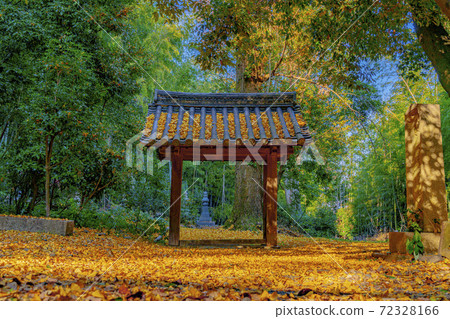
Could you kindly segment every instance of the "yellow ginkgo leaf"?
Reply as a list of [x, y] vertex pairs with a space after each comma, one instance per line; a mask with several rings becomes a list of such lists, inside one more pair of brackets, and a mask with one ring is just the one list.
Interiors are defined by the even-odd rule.
[[98, 298], [102, 298], [103, 299], [104, 297], [102, 293], [98, 290], [95, 290], [91, 295]]
[[260, 300], [268, 300], [270, 299], [270, 295], [265, 289], [262, 294], [260, 296]]
[[83, 291], [82, 290], [81, 287], [77, 284], [76, 283], [72, 283], [71, 287], [70, 285], [70, 290], [75, 293], [79, 293]]

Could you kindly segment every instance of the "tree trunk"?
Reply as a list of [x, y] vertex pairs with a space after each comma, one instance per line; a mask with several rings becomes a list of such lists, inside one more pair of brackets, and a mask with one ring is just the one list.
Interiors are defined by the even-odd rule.
[[[255, 163], [248, 165], [241, 165], [238, 163], [235, 170], [235, 176], [236, 180], [235, 185], [235, 193], [234, 204], [231, 219], [236, 228], [247, 228], [253, 224], [262, 224], [262, 206], [263, 192], [261, 188], [263, 176], [262, 175], [262, 167]], [[254, 93], [258, 92], [258, 88], [263, 84], [255, 79], [255, 77], [246, 75], [245, 72], [246, 61], [239, 63], [236, 69], [236, 88], [239, 93]], [[259, 182], [257, 184], [254, 180]]]
[[45, 139], [45, 148], [46, 146], [45, 152], [46, 150], [45, 157], [45, 190], [46, 212], [46, 217], [50, 217], [51, 204], [50, 201], [50, 192], [51, 170], [51, 159], [53, 142], [55, 137], [54, 136], [48, 137], [48, 135]]
[[39, 187], [38, 189], [38, 183], [41, 177], [41, 175], [37, 173], [33, 173], [32, 180], [31, 185], [32, 183], [32, 198], [27, 208], [27, 214], [29, 214], [33, 211], [37, 201]]
[[45, 184], [45, 191], [46, 209], [46, 217], [49, 217], [50, 215], [50, 182], [51, 168], [46, 163], [45, 170], [46, 181]]
[[450, 1], [448, 0], [435, 0], [435, 1], [438, 5], [443, 13], [447, 16], [448, 19], [450, 19]]
[[413, 17], [415, 29], [419, 42], [432, 64], [438, 75], [440, 83], [448, 94], [450, 95], [450, 53], [449, 46], [447, 43], [449, 35], [442, 25], [437, 25], [432, 22], [427, 26], [417, 24], [418, 20], [420, 9], [413, 6], [415, 12], [413, 12]]
[[55, 192], [55, 190], [57, 186], [55, 182], [55, 180], [52, 184], [51, 182], [50, 191], [50, 200], [49, 205], [51, 209], [53, 203]]
[[237, 164], [235, 175], [236, 180], [235, 187], [235, 196], [232, 220], [234, 225], [238, 228], [247, 228], [255, 223], [262, 224], [262, 198], [263, 192], [261, 188], [262, 184], [262, 167], [259, 165], [243, 165]]

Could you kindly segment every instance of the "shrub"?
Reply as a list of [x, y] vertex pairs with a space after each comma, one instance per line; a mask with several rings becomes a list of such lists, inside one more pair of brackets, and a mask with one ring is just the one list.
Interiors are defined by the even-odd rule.
[[223, 206], [219, 205], [210, 209], [211, 216], [214, 222], [218, 225], [224, 225], [228, 220], [232, 213], [233, 205], [228, 203], [224, 203]]
[[319, 208], [318, 208], [316, 212], [309, 215], [305, 215], [300, 224], [301, 224], [306, 233], [312, 236], [316, 237], [334, 237], [336, 233], [335, 222], [336, 224], [336, 217], [334, 213], [330, 208], [324, 206]]
[[127, 209], [121, 206], [114, 205], [108, 210], [100, 210], [99, 212], [104, 218], [101, 218], [102, 223], [109, 231], [113, 230], [119, 233], [128, 233], [138, 235], [151, 240], [160, 236], [160, 240], [164, 240], [167, 239], [167, 230], [168, 224], [166, 220], [161, 217], [151, 216], [148, 212], [144, 212], [139, 210]]
[[421, 235], [420, 233], [422, 230], [421, 224], [423, 224], [423, 213], [420, 209], [416, 211], [412, 211], [409, 208], [407, 212], [408, 220], [409, 231], [413, 231], [415, 233], [411, 239], [407, 239], [406, 246], [408, 253], [413, 255], [416, 261], [420, 257], [424, 252], [424, 247], [422, 241]]
[[341, 237], [345, 239], [353, 239], [354, 232], [355, 226], [355, 221], [353, 209], [349, 206], [345, 206], [337, 210], [336, 215], [337, 219], [336, 222], [336, 228], [339, 235]]
[[300, 213], [293, 208], [288, 206], [287, 210], [278, 210], [281, 222], [280, 224], [290, 227], [294, 227], [304, 234], [316, 237], [334, 237], [336, 233], [335, 223], [336, 221], [336, 217], [332, 209], [326, 206], [321, 206], [312, 212]]
[[408, 253], [413, 255], [416, 261], [417, 259], [418, 261], [419, 256], [423, 254], [424, 252], [424, 247], [421, 238], [421, 236], [418, 230], [415, 230], [412, 239], [407, 239], [406, 244], [406, 246]]
[[[125, 233], [138, 235], [153, 241], [158, 236], [160, 241], [167, 239], [167, 233], [168, 223], [164, 218], [152, 216], [147, 212], [143, 212], [139, 210], [127, 209], [118, 205], [112, 205], [110, 209], [106, 210], [102, 210], [93, 203], [80, 210], [79, 205], [75, 200], [71, 199], [64, 204], [58, 204], [56, 209], [51, 212], [51, 217], [56, 218], [70, 219], [74, 221], [76, 227], [83, 227], [101, 230], [112, 231], [121, 234]], [[45, 204], [36, 205], [32, 215], [37, 217], [41, 217], [45, 216]]]
[[184, 194], [181, 199], [182, 202], [181, 207], [181, 223], [184, 225], [195, 225], [200, 215], [200, 210], [202, 203], [202, 198], [203, 192], [197, 189], [192, 189], [188, 194]]

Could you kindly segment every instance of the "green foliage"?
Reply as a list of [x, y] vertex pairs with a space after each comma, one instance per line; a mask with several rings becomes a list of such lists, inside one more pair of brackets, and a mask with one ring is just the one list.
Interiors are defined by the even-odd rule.
[[338, 209], [336, 213], [336, 217], [337, 219], [336, 224], [336, 228], [339, 235], [341, 237], [345, 239], [353, 239], [353, 237], [355, 226], [355, 222], [354, 213], [351, 207], [352, 206], [346, 206]]
[[278, 224], [290, 227], [295, 227], [299, 231], [312, 236], [329, 237], [334, 237], [336, 234], [336, 215], [334, 210], [329, 203], [332, 199], [333, 193], [332, 183], [333, 184], [331, 168], [333, 164], [325, 166], [318, 165], [317, 161], [305, 161], [300, 165], [296, 164], [296, 158], [294, 155], [288, 162], [286, 166], [281, 167], [283, 175], [281, 182], [282, 191], [278, 193], [278, 202], [284, 209], [278, 209]]
[[120, 184], [114, 191], [110, 191], [107, 196], [109, 201], [116, 202], [129, 209], [143, 211], [153, 214], [162, 213], [166, 211], [169, 203], [170, 190], [169, 188], [170, 182], [168, 170], [159, 169], [152, 175], [145, 174], [141, 172], [134, 171], [128, 175], [124, 176], [125, 178], [121, 179]]
[[415, 211], [408, 209], [406, 216], [408, 220], [408, 230], [414, 232], [414, 236], [410, 239], [408, 238], [406, 242], [406, 248], [409, 254], [412, 254], [416, 261], [419, 256], [423, 254], [424, 251], [424, 247], [422, 242], [420, 233], [422, 230], [421, 226], [422, 222], [422, 211], [420, 210]]
[[[444, 155], [444, 160], [446, 171], [447, 186], [450, 182], [450, 99], [443, 92], [440, 96], [439, 103], [441, 107], [441, 124], [442, 136]], [[449, 187], [446, 188], [449, 190]]]
[[[71, 199], [67, 202], [56, 205], [57, 210], [51, 211], [51, 217], [73, 220], [76, 227], [84, 227], [96, 229], [103, 231], [114, 232], [118, 234], [132, 234], [141, 236], [150, 240], [154, 240], [158, 238], [158, 241], [163, 241], [167, 239], [167, 234], [168, 224], [165, 218], [153, 216], [147, 212], [131, 209], [127, 209], [117, 205], [113, 205], [110, 209], [104, 210], [97, 205], [93, 204], [89, 205], [83, 209], [79, 209], [79, 205], [75, 200]], [[45, 217], [45, 207], [44, 203], [40, 203], [35, 208], [32, 215], [38, 217]]]
[[[217, 220], [213, 217], [216, 222], [223, 225], [230, 216], [228, 210], [234, 199], [235, 173], [235, 166], [228, 163], [218, 162], [207, 162], [195, 163], [185, 162], [183, 166], [183, 190], [188, 190], [186, 195], [182, 199], [182, 220], [187, 224], [195, 224], [199, 216], [202, 203], [203, 194], [206, 190], [211, 201], [210, 212], [216, 214]], [[224, 210], [221, 211], [223, 204]]]
[[415, 211], [411, 210], [412, 209], [407, 209], [406, 217], [407, 219], [408, 231], [416, 232], [421, 232], [422, 230], [421, 224], [422, 226], [423, 224], [423, 214], [421, 210], [420, 209]]
[[200, 215], [200, 211], [202, 203], [203, 192], [199, 189], [193, 188], [191, 191], [187, 192], [182, 200], [181, 217], [181, 223], [184, 225], [195, 225]]
[[231, 226], [229, 223], [229, 219], [232, 215], [233, 205], [230, 203], [224, 203], [226, 204], [216, 206], [211, 209], [210, 213], [213, 220], [216, 224], [216, 225], [220, 225]]
[[441, 88], [437, 86], [435, 75], [431, 74], [416, 81], [406, 80], [407, 86], [400, 78], [397, 83], [393, 83], [393, 91], [382, 110], [372, 115], [372, 124], [366, 127], [367, 133], [361, 132], [358, 140], [352, 145], [350, 155], [350, 162], [356, 164], [349, 166], [345, 174], [352, 184], [349, 196], [352, 200], [352, 205], [356, 222], [355, 234], [370, 235], [382, 231], [393, 229], [400, 231], [407, 231], [406, 184], [404, 114], [410, 103], [414, 103], [411, 93], [418, 103], [439, 103], [441, 107], [441, 116], [444, 152], [444, 161], [447, 165], [450, 157], [446, 156], [450, 146], [446, 143], [450, 118], [447, 117], [449, 101], [445, 94], [440, 94]]
[[[17, 213], [30, 213], [35, 205], [42, 199], [43, 177], [47, 175], [47, 186], [45, 191], [49, 196], [48, 205], [68, 187], [76, 184], [82, 195], [81, 205], [115, 182], [115, 175], [119, 166], [117, 154], [122, 152], [120, 146], [107, 152], [107, 141], [111, 136], [112, 127], [106, 118], [102, 123], [104, 112], [116, 112], [117, 104], [125, 104], [137, 87], [133, 82], [137, 74], [125, 69], [126, 78], [117, 73], [111, 65], [104, 65], [104, 56], [113, 56], [115, 48], [108, 47], [100, 36], [98, 25], [86, 18], [86, 14], [72, 1], [62, 0], [49, 2], [41, 1], [11, 5], [5, 4], [0, 21], [2, 50], [1, 69], [10, 76], [1, 79], [6, 90], [1, 90], [0, 98], [5, 106], [6, 120], [2, 143], [4, 147], [3, 157], [8, 187], [15, 190], [9, 195], [15, 199], [12, 203]], [[126, 2], [117, 3], [117, 7], [102, 5], [92, 1], [87, 9], [95, 15], [101, 12], [106, 16], [122, 9]], [[122, 19], [116, 19], [113, 24], [123, 25]], [[12, 93], [17, 98], [11, 99], [8, 95]], [[121, 80], [129, 81], [126, 86]]]
[[401, 76], [402, 76], [406, 79], [414, 81], [420, 81], [421, 78], [426, 77], [432, 68], [431, 62], [427, 58], [423, 50], [420, 46], [418, 42], [413, 42], [405, 46], [398, 56], [398, 65]]
[[[1, 200], [2, 210], [19, 214], [27, 214], [40, 209], [45, 191], [50, 194], [49, 205], [54, 211], [60, 198], [76, 198], [82, 212], [92, 201], [97, 202], [104, 196], [120, 203], [130, 209], [154, 213], [163, 211], [168, 204], [168, 172], [157, 170], [152, 177], [124, 167], [125, 142], [143, 129], [147, 103], [159, 83], [165, 83], [165, 89], [178, 90], [202, 89], [208, 91], [219, 83], [213, 76], [206, 78], [183, 53], [183, 39], [188, 36], [188, 27], [153, 20], [155, 7], [124, 0], [111, 3], [92, 1], [81, 4], [84, 10], [75, 2], [68, 0], [11, 2], [1, 0], [0, 25], [0, 101], [3, 106], [0, 110], [0, 187], [5, 196]], [[48, 188], [44, 190], [46, 173], [48, 173]]]
[[[93, 19], [75, 2], [68, 0], [0, 1], [0, 120], [0, 213], [45, 215], [44, 199], [45, 175], [49, 175], [47, 188], [52, 215], [75, 220], [77, 226], [112, 229], [135, 233], [143, 231], [168, 209], [170, 172], [164, 167], [155, 168], [152, 175], [124, 167], [125, 142], [142, 129], [147, 108], [155, 88], [196, 92], [228, 92], [234, 90], [234, 66], [247, 63], [245, 76], [259, 83], [259, 90], [275, 91], [294, 90], [298, 92], [298, 104], [313, 133], [321, 154], [326, 160], [325, 167], [310, 161], [297, 166], [294, 155], [286, 166], [279, 166], [280, 185], [279, 202], [289, 214], [279, 208], [278, 221], [281, 226], [301, 226], [308, 234], [320, 236], [364, 236], [390, 229], [402, 230], [406, 224], [405, 171], [403, 114], [413, 95], [419, 103], [440, 103], [445, 163], [450, 162], [450, 101], [438, 86], [410, 27], [409, 13], [419, 9], [421, 24], [437, 23], [447, 28], [448, 24], [432, 1], [405, 2], [402, 6], [391, 0], [377, 2], [364, 16], [360, 16], [373, 2], [358, 0], [341, 2], [331, 1], [264, 2], [227, 0], [192, 2], [157, 1], [156, 6], [125, 0], [109, 2], [95, 0], [80, 3]], [[198, 217], [203, 191], [208, 191], [212, 204], [211, 215], [218, 224], [227, 224], [234, 199], [235, 167], [227, 164], [206, 162], [199, 165], [184, 163], [183, 190], [189, 190], [182, 200], [182, 223], [193, 225]], [[408, 85], [399, 80], [392, 84], [392, 95], [387, 97], [366, 82], [373, 76], [373, 62], [385, 57], [394, 59], [394, 64], [382, 63], [376, 66], [382, 71], [398, 66]], [[162, 224], [149, 232], [163, 235], [165, 229]], [[176, 25], [170, 19], [182, 16]], [[303, 71], [308, 75], [304, 78], [297, 78]], [[357, 17], [358, 23], [346, 30]], [[204, 71], [193, 65], [194, 59]]]
[[154, 239], [159, 236], [161, 236], [160, 240], [164, 240], [167, 239], [167, 232], [168, 224], [166, 220], [160, 217], [153, 217], [148, 213], [136, 210], [128, 210], [118, 206], [114, 206], [108, 211], [100, 213], [109, 220], [105, 224], [105, 228], [121, 233], [121, 232], [135, 234], [150, 239]]
[[421, 238], [421, 236], [418, 230], [415, 230], [412, 239], [407, 239], [406, 244], [406, 246], [408, 253], [412, 254], [416, 260], [417, 260], [419, 256], [423, 254], [424, 251], [424, 247]]
[[183, 168], [183, 180], [186, 183], [184, 187], [186, 188], [192, 185], [189, 192], [195, 194], [194, 197], [199, 205], [204, 191], [207, 191], [209, 196], [212, 197], [213, 206], [221, 204], [223, 192], [225, 192], [225, 200], [229, 202], [234, 199], [235, 173], [235, 166], [229, 163], [219, 162], [205, 162], [197, 163], [185, 162]]
[[322, 206], [320, 207], [313, 213], [305, 215], [299, 222], [300, 227], [298, 227], [300, 231], [309, 236], [318, 237], [335, 237], [336, 233], [336, 216], [330, 208]]

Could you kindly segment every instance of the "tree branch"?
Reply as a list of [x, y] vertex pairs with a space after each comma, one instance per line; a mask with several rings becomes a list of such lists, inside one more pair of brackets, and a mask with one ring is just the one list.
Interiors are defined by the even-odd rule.
[[400, 77], [406, 86], [406, 87], [413, 99], [416, 104], [417, 104], [417, 101], [408, 84], [404, 78], [402, 78], [404, 77], [400, 75]]
[[57, 166], [58, 166], [62, 164], [66, 161], [69, 156], [70, 155], [66, 155], [61, 161], [52, 165], [51, 166], [52, 169]]
[[4, 134], [5, 134], [9, 124], [9, 121], [7, 121], [3, 130], [2, 131], [1, 135], [0, 136], [0, 142], [1, 142], [4, 136]]
[[[321, 84], [315, 81], [306, 78], [290, 75], [292, 76], [288, 75], [277, 74], [274, 76], [279, 76], [291, 78], [301, 81], [302, 81], [316, 85], [328, 90], [337, 96], [344, 104], [347, 107], [352, 111], [354, 112], [358, 119], [363, 117], [361, 113], [358, 111], [352, 108], [342, 96], [328, 86], [324, 85]], [[363, 129], [370, 141], [372, 145], [374, 150], [376, 150], [374, 141], [373, 141], [366, 128], [361, 121], [357, 121]]]
[[82, 210], [86, 203], [90, 201], [95, 194], [109, 186], [113, 181], [113, 179], [112, 179], [107, 183], [101, 187], [99, 187], [101, 181], [102, 181], [104, 170], [103, 172], [104, 167], [108, 162], [108, 160], [106, 160], [102, 163], [101, 168], [101, 172], [98, 180], [92, 192], [86, 197], [85, 196], [86, 199], [82, 201], [82, 203], [80, 207], [80, 210]]
[[310, 83], [325, 89], [331, 92], [337, 96], [347, 107], [355, 113], [361, 114], [350, 106], [341, 95], [334, 90], [329, 87], [329, 86], [321, 84], [317, 82], [307, 78], [292, 75], [274, 74], [274, 76], [278, 76], [282, 77], [291, 78], [296, 80], [305, 82]]
[[280, 58], [278, 61], [275, 65], [272, 71], [270, 72], [269, 77], [274, 76], [277, 69], [278, 69], [282, 62], [286, 51], [287, 45], [287, 43], [288, 37], [286, 37], [284, 44], [283, 50], [282, 50]]
[[450, 94], [450, 72], [448, 67], [450, 64], [450, 52], [448, 44], [450, 37], [443, 25], [438, 25], [432, 21], [428, 25], [422, 24], [420, 18], [422, 9], [412, 0], [408, 1], [413, 9], [412, 12], [415, 31], [420, 44], [428, 58], [431, 62], [438, 75], [440, 83], [447, 93]]
[[437, 3], [441, 10], [447, 17], [450, 21], [450, 0], [435, 0], [436, 4]]

